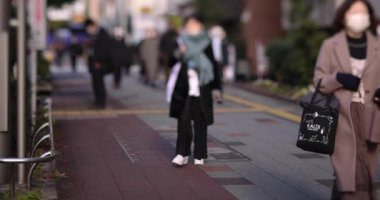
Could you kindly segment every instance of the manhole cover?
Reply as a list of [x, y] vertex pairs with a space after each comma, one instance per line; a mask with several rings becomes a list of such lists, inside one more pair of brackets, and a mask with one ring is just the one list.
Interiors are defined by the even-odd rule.
[[249, 159], [243, 155], [237, 152], [229, 152], [227, 153], [211, 153], [210, 156], [214, 157], [216, 160], [221, 161], [247, 161], [251, 160]]

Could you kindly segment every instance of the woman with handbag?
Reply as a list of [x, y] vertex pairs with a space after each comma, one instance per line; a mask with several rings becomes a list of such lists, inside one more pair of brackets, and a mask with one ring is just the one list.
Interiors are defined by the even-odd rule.
[[321, 79], [321, 92], [333, 94], [340, 101], [338, 128], [337, 128], [334, 152], [331, 156], [331, 161], [335, 172], [336, 178], [332, 199], [353, 199], [358, 200], [375, 199], [375, 189], [373, 183], [374, 182], [379, 150], [380, 136], [380, 111], [378, 101], [380, 97], [380, 55], [380, 44], [376, 36], [376, 27], [377, 25], [373, 8], [367, 0], [346, 0], [338, 10], [336, 16], [334, 24], [337, 33], [323, 43], [315, 69], [314, 80], [316, 84]]
[[178, 134], [176, 146], [176, 156], [171, 162], [176, 166], [182, 166], [188, 163], [191, 152], [191, 145], [194, 136], [194, 164], [199, 165], [204, 165], [204, 161], [207, 157], [207, 127], [213, 123], [213, 100], [221, 102], [221, 78], [220, 73], [212, 52], [211, 41], [204, 29], [203, 20], [199, 15], [193, 15], [186, 18], [184, 32], [178, 40], [179, 46], [181, 68], [179, 72], [170, 103], [170, 116], [178, 119]]

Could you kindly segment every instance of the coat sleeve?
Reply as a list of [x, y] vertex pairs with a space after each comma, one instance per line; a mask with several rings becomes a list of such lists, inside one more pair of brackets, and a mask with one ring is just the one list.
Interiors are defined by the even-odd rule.
[[343, 87], [342, 86], [336, 79], [337, 71], [334, 70], [332, 65], [331, 64], [331, 58], [334, 54], [333, 53], [333, 49], [331, 44], [328, 40], [323, 43], [323, 44], [320, 51], [315, 68], [314, 75], [314, 82], [315, 86], [322, 78], [321, 87], [321, 92], [326, 93], [333, 93], [337, 90]]
[[217, 90], [222, 91], [223, 89], [222, 82], [221, 77], [222, 79], [222, 73], [220, 68], [215, 59], [211, 46], [210, 45], [208, 49], [207, 47], [206, 53], [210, 60], [213, 66], [214, 75], [214, 79], [211, 83], [211, 89], [213, 90]]

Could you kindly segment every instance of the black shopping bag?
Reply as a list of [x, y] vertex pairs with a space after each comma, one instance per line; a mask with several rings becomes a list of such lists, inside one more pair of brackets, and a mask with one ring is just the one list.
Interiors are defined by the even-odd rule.
[[339, 102], [333, 94], [324, 94], [320, 92], [321, 81], [319, 81], [315, 92], [307, 95], [301, 102], [301, 106], [304, 108], [300, 125], [298, 139], [296, 145], [300, 148], [307, 151], [324, 154], [332, 154], [334, 150], [335, 144], [335, 138], [339, 115]]

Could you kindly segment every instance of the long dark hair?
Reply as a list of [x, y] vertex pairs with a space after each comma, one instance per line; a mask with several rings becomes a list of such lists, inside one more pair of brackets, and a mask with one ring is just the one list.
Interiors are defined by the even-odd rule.
[[367, 7], [369, 12], [370, 18], [370, 26], [368, 29], [372, 34], [377, 35], [377, 22], [374, 9], [370, 2], [366, 0], [346, 0], [337, 11], [333, 24], [334, 32], [336, 33], [341, 31], [346, 28], [345, 27], [344, 21], [345, 19], [345, 15], [352, 5], [358, 1], [360, 1], [364, 3]]

